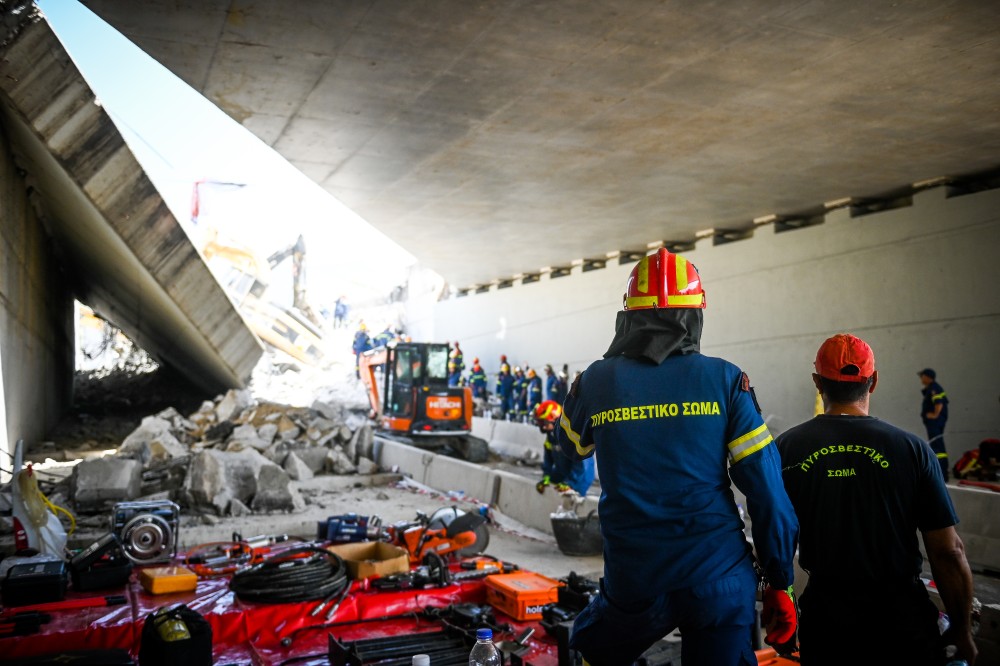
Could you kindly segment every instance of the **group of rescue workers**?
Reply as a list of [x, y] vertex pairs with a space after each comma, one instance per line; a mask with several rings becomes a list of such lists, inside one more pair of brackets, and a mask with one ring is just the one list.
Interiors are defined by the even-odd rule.
[[[823, 341], [816, 355], [812, 377], [824, 410], [814, 418], [772, 439], [747, 374], [729, 361], [700, 354], [705, 292], [697, 269], [683, 257], [661, 249], [639, 261], [630, 274], [610, 349], [575, 379], [563, 401], [542, 402], [535, 415], [543, 430], [549, 429], [546, 454], [576, 462], [597, 459], [601, 474], [599, 516], [604, 543], [604, 570], [599, 594], [576, 619], [569, 644], [592, 666], [632, 664], [660, 638], [680, 628], [683, 666], [757, 665], [751, 641], [759, 585], [766, 642], [787, 654], [797, 645], [802, 665], [895, 664], [938, 666], [946, 663], [945, 645], [952, 646], [953, 657], [974, 664], [977, 654], [971, 626], [972, 576], [956, 526], [958, 522], [938, 460], [928, 441], [869, 415], [870, 399], [878, 380], [873, 349], [854, 335], [840, 334]], [[943, 637], [939, 630], [939, 614], [921, 578], [923, 557], [917, 544], [921, 534], [933, 578], [951, 625]], [[745, 495], [753, 539], [748, 543], [730, 482]], [[799, 599], [793, 589], [793, 559], [796, 549], [809, 581]], [[936, 416], [933, 404], [924, 410], [925, 418]], [[931, 400], [943, 390], [931, 387]]]
[[[549, 363], [544, 366], [544, 380], [534, 368], [515, 366], [512, 370], [505, 355], [501, 355], [499, 370], [492, 395], [496, 397], [499, 418], [512, 421], [529, 422], [534, 418], [535, 411], [545, 399], [561, 403], [567, 392], [567, 369], [565, 365], [557, 374]], [[450, 352], [448, 382], [450, 386], [469, 386], [475, 399], [485, 413], [494, 414], [489, 405], [491, 394], [488, 388], [489, 382], [487, 374], [481, 365], [478, 357], [473, 359], [471, 368], [467, 376], [463, 373], [465, 366], [460, 344], [456, 340]]]

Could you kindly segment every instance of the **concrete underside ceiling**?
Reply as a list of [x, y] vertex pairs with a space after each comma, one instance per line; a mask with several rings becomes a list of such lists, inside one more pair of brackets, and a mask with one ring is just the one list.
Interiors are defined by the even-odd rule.
[[813, 212], [832, 200], [879, 196], [932, 178], [957, 176], [1000, 166], [1000, 14], [995, 3], [978, 0], [919, 2], [725, 0], [712, 2], [634, 0], [569, 2], [434, 0], [296, 0], [83, 0], [95, 12], [288, 159], [291, 163], [458, 287], [490, 282], [620, 250], [642, 250], [655, 241], [691, 242], [699, 231], [751, 228], [755, 218]]
[[96, 103], [96, 98], [45, 21], [30, 23], [0, 51], [0, 125], [9, 138], [32, 201], [53, 242], [53, 247], [75, 296], [114, 323], [161, 362], [167, 363], [209, 392], [245, 384], [263, 349], [214, 278], [199, 254], [151, 184], [107, 114]]

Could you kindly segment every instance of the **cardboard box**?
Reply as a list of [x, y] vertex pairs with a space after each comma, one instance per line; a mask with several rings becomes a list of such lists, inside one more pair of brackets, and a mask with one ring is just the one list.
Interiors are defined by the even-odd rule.
[[386, 576], [392, 574], [409, 572], [410, 568], [408, 552], [403, 549], [384, 542], [360, 542], [343, 544], [327, 547], [329, 551], [338, 555], [343, 559], [352, 578], [356, 580], [378, 576]]
[[542, 619], [542, 609], [545, 605], [558, 602], [559, 582], [536, 573], [524, 571], [507, 574], [490, 575], [486, 579], [486, 595], [487, 603], [517, 621], [536, 620]]

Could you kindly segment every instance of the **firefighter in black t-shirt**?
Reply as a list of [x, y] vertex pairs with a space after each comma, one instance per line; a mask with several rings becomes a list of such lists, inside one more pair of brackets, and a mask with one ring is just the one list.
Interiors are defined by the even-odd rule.
[[[826, 340], [817, 353], [813, 380], [823, 399], [824, 413], [780, 435], [776, 441], [782, 458], [783, 480], [800, 522], [799, 562], [810, 578], [800, 600], [799, 639], [803, 666], [855, 663], [862, 642], [866, 663], [938, 666], [944, 663], [944, 649], [937, 625], [938, 613], [921, 580], [922, 560], [916, 532], [921, 533], [934, 580], [950, 619], [952, 629], [947, 641], [972, 665], [977, 653], [971, 632], [972, 577], [962, 542], [955, 529], [957, 518], [932, 449], [919, 437], [869, 415], [870, 396], [878, 381], [873, 352], [866, 342], [844, 333]], [[867, 633], [874, 641], [853, 638]]]

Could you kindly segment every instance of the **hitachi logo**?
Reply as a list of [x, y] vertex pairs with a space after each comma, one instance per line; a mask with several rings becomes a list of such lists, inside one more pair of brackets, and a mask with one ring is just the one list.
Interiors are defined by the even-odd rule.
[[462, 405], [461, 400], [444, 397], [436, 397], [434, 398], [429, 398], [427, 402], [428, 409], [460, 409]]

